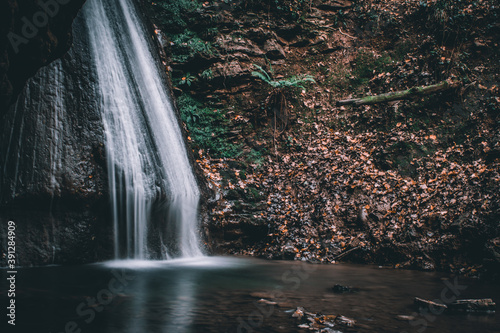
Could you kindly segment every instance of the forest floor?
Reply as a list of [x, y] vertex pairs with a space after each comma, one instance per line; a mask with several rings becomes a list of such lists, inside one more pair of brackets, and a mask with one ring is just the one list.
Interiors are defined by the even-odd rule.
[[[498, 271], [500, 260], [500, 162], [499, 7], [489, 0], [461, 2], [408, 0], [404, 1], [216, 1], [196, 2], [184, 0], [146, 2], [170, 59], [167, 67], [196, 160], [217, 197], [210, 207], [207, 244], [216, 252], [323, 262], [350, 261], [419, 269], [452, 271], [474, 276], [486, 271]], [[338, 100], [377, 94], [434, 84], [447, 79], [461, 83], [459, 88], [428, 96], [367, 106], [335, 106]]]

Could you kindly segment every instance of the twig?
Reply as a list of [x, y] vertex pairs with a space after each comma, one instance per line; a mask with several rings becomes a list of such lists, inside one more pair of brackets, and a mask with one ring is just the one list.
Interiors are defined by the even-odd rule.
[[351, 252], [360, 248], [361, 247], [357, 246], [355, 247], [350, 249], [342, 253], [336, 257], [335, 256], [335, 260], [337, 260], [343, 257]]
[[343, 35], [344, 35], [353, 39], [357, 39], [357, 37], [352, 36], [346, 33], [342, 32], [341, 28], [339, 28], [339, 32]]

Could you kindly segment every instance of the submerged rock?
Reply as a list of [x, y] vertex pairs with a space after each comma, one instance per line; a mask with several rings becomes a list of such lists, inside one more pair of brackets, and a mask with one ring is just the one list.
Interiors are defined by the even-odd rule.
[[495, 313], [496, 304], [493, 300], [489, 298], [485, 299], [465, 299], [457, 300], [449, 304], [442, 304], [416, 297], [415, 296], [414, 303], [419, 309], [424, 308], [428, 308], [439, 309], [439, 311], [456, 312], [486, 313]]
[[467, 299], [457, 300], [449, 305], [449, 310], [452, 311], [466, 312], [485, 313], [494, 313], [496, 308], [496, 304], [493, 300], [488, 298], [489, 299]]
[[354, 293], [359, 291], [359, 288], [349, 287], [351, 286], [345, 286], [338, 284], [336, 284], [331, 288], [334, 293]]

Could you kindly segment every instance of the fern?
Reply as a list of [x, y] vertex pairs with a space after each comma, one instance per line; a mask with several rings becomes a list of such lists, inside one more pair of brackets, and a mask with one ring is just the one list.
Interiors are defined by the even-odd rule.
[[311, 83], [317, 83], [312, 76], [307, 74], [303, 75], [296, 75], [286, 78], [278, 80], [273, 80], [269, 74], [259, 65], [253, 64], [259, 71], [254, 71], [250, 74], [262, 80], [274, 88], [280, 89], [287, 88], [300, 88], [305, 91], [305, 84], [310, 82]]
[[253, 71], [251, 74], [265, 82], [273, 88], [266, 99], [265, 103], [267, 108], [273, 112], [274, 117], [273, 121], [274, 125], [274, 139], [276, 143], [276, 136], [284, 132], [288, 125], [289, 119], [288, 100], [291, 96], [290, 92], [296, 94], [298, 88], [305, 90], [305, 85], [309, 83], [315, 83], [313, 76], [307, 74], [303, 75], [295, 75], [278, 80], [272, 78], [273, 70], [270, 63], [269, 64], [271, 75], [259, 65], [253, 64], [257, 71]]
[[251, 75], [257, 77], [269, 84], [273, 86], [272, 82], [274, 82], [266, 71], [260, 66], [256, 64], [252, 64], [261, 72], [255, 71], [254, 71], [250, 74], [253, 74]]

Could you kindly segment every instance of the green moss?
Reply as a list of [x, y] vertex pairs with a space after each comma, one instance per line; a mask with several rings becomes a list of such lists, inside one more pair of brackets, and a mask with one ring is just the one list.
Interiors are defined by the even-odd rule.
[[355, 61], [355, 65], [352, 71], [351, 82], [353, 85], [357, 86], [366, 84], [372, 77], [380, 73], [390, 71], [392, 70], [392, 65], [393, 61], [389, 54], [385, 53], [379, 56], [374, 55], [374, 54], [362, 51], [358, 53]]
[[208, 153], [217, 158], [221, 157], [234, 158], [242, 154], [241, 145], [231, 143], [227, 141], [229, 122], [225, 115], [225, 110], [215, 109], [206, 107], [188, 94], [183, 94], [176, 100], [180, 111], [182, 120], [187, 126], [188, 132], [194, 146], [200, 149], [205, 149]]
[[249, 163], [258, 164], [256, 165], [261, 166], [263, 164], [265, 160], [265, 156], [269, 155], [268, 154], [268, 150], [266, 149], [262, 149], [258, 151], [254, 149], [253, 149], [244, 157], [246, 157], [246, 161]]
[[190, 13], [199, 8], [201, 5], [198, 1], [194, 0], [155, 0], [150, 8], [151, 15], [157, 23], [163, 30], [168, 31], [181, 32], [184, 28], [188, 27], [191, 22]]
[[196, 33], [189, 30], [186, 30], [180, 34], [170, 35], [172, 46], [171, 50], [172, 52], [172, 59], [176, 62], [186, 62], [192, 59], [197, 54], [208, 56], [214, 55], [216, 51], [211, 42], [200, 39]]

